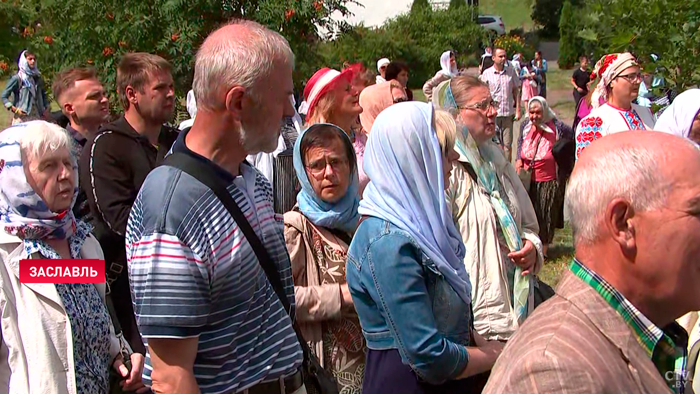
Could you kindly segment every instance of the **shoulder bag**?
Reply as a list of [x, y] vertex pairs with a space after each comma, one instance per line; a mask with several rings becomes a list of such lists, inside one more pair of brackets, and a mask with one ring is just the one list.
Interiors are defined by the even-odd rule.
[[289, 315], [298, 340], [303, 352], [302, 376], [308, 391], [313, 389], [320, 394], [339, 394], [338, 385], [333, 375], [322, 367], [311, 351], [307, 343], [303, 338], [294, 317], [277, 268], [240, 208], [227, 190], [223, 182], [213, 174], [206, 164], [184, 153], [173, 153], [164, 160], [163, 165], [177, 168], [190, 175], [211, 189], [227, 210], [242, 231], [254, 252], [267, 277], [283, 306]]
[[537, 142], [534, 154], [530, 164], [526, 170], [523, 165], [523, 167], [519, 169], [517, 173], [525, 189], [528, 193], [530, 192], [532, 177], [532, 171], [536, 158], [540, 142], [544, 135], [544, 131], [543, 131]]

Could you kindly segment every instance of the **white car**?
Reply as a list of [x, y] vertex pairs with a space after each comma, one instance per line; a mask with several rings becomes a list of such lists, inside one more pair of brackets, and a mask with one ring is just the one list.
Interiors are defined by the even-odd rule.
[[477, 23], [485, 29], [494, 31], [498, 35], [504, 35], [506, 32], [504, 24], [500, 16], [492, 15], [479, 15], [477, 19]]

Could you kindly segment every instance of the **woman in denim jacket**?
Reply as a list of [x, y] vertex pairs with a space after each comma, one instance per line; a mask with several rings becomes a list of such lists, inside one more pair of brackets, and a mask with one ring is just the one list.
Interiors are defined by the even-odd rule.
[[[426, 103], [408, 102], [394, 105], [382, 112], [376, 119], [366, 147], [364, 168], [370, 179], [359, 209], [362, 218], [349, 249], [346, 276], [368, 347], [363, 394], [414, 393], [468, 393], [475, 389], [473, 382], [465, 378], [490, 370], [502, 348], [499, 342], [488, 342], [474, 332], [471, 315], [471, 284], [463, 263], [464, 247], [445, 200], [444, 190], [456, 155], [453, 148], [456, 126], [447, 113], [439, 117], [440, 132], [436, 134], [433, 107]], [[438, 134], [445, 143], [441, 149]]]
[[[25, 50], [20, 56], [18, 63], [19, 70], [18, 73], [11, 77], [1, 95], [4, 107], [13, 113], [12, 125], [28, 121], [44, 119], [49, 120], [49, 110], [50, 104], [48, 100], [42, 77], [36, 65], [36, 55]], [[13, 96], [10, 102], [11, 95]]]

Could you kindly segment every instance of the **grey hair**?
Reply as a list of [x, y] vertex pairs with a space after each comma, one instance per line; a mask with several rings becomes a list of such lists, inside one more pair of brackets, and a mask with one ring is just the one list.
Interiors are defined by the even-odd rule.
[[256, 89], [260, 82], [268, 78], [280, 63], [294, 65], [294, 55], [287, 40], [279, 34], [255, 22], [246, 20], [235, 20], [218, 30], [234, 25], [244, 27], [247, 31], [246, 38], [232, 37], [225, 38], [219, 37], [211, 38], [218, 33], [215, 31], [202, 45], [196, 55], [193, 89], [198, 108], [202, 108], [211, 110], [220, 109], [224, 107], [223, 93], [235, 86], [242, 86], [250, 90], [250, 94], [257, 98]]
[[55, 124], [44, 121], [32, 121], [26, 123], [19, 140], [20, 147], [23, 153], [31, 159], [40, 157], [47, 152], [65, 148], [70, 151], [72, 146], [72, 140], [66, 130]]
[[623, 146], [602, 152], [593, 160], [588, 160], [585, 164], [576, 168], [569, 181], [566, 191], [566, 207], [572, 227], [575, 245], [590, 244], [598, 240], [598, 229], [602, 224], [602, 217], [609, 202], [616, 198], [627, 200], [637, 213], [661, 208], [665, 204], [671, 185], [664, 177], [659, 166], [659, 150], [646, 148], [641, 146]]

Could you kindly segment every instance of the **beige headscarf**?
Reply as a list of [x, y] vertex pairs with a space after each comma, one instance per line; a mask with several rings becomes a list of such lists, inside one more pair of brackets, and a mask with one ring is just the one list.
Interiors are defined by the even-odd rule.
[[590, 79], [594, 79], [597, 77], [601, 77], [593, 93], [591, 103], [594, 108], [598, 108], [601, 102], [607, 102], [608, 98], [607, 86], [618, 76], [625, 70], [631, 67], [638, 66], [636, 59], [632, 54], [627, 52], [621, 53], [608, 54], [602, 57], [596, 64]]
[[392, 82], [390, 81], [385, 82], [369, 86], [362, 91], [359, 98], [359, 103], [363, 110], [360, 116], [360, 121], [362, 126], [366, 133], [370, 132], [376, 118], [382, 111], [390, 106], [394, 104], [391, 90], [392, 88]]

